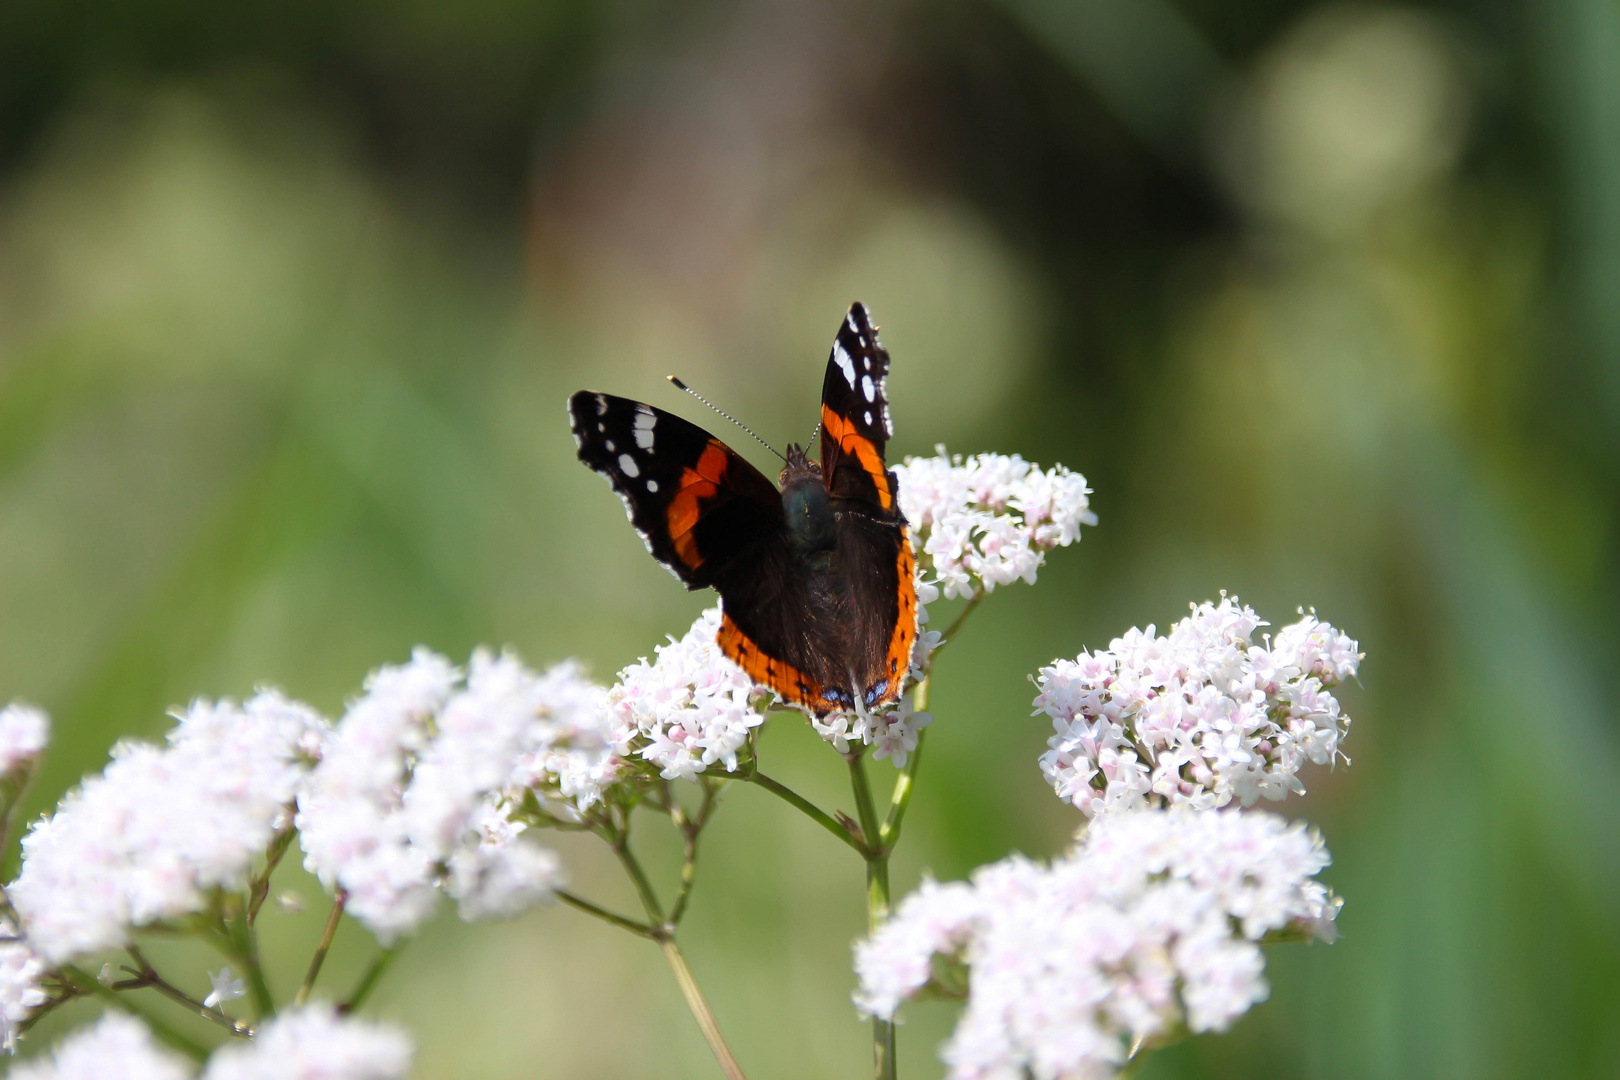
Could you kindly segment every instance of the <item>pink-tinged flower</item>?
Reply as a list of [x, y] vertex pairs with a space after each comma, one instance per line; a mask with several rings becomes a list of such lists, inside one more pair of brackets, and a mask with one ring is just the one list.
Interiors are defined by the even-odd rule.
[[0, 1049], [7, 1053], [14, 1053], [18, 1026], [37, 1008], [45, 1003], [47, 995], [39, 983], [47, 970], [46, 964], [21, 938], [15, 926], [8, 920], [0, 919]]
[[720, 607], [703, 611], [684, 637], [657, 647], [652, 662], [644, 658], [620, 671], [617, 684], [608, 693], [609, 708], [617, 730], [616, 739], [630, 752], [652, 764], [664, 779], [691, 779], [717, 766], [730, 773], [738, 769], [738, 754], [745, 746], [750, 732], [764, 722], [764, 714], [755, 704], [756, 696], [763, 696], [743, 670], [723, 654], [715, 640], [722, 619]]
[[965, 459], [939, 448], [934, 458], [910, 458], [893, 468], [899, 481], [899, 503], [910, 524], [921, 570], [950, 598], [968, 596], [1019, 580], [1034, 584], [1046, 551], [1078, 541], [1080, 525], [1095, 525], [1096, 519], [1089, 506], [1090, 490], [1083, 476], [1060, 465], [1045, 471], [1017, 456], [983, 454]]
[[315, 711], [267, 690], [240, 706], [229, 701], [193, 703], [169, 734], [166, 748], [132, 740], [115, 746], [109, 766], [63, 799], [54, 813], [38, 821], [23, 840], [23, 869], [8, 889], [29, 944], [52, 964], [127, 942], [132, 929], [203, 910], [212, 887], [243, 888], [255, 858], [290, 821], [289, 808], [328, 729]]
[[1221, 1031], [1268, 994], [1259, 942], [1269, 933], [1291, 928], [1328, 941], [1340, 902], [1314, 877], [1329, 861], [1321, 840], [1303, 827], [1266, 813], [1177, 809], [1116, 813], [1091, 823], [1073, 852], [1047, 867], [1017, 856], [976, 871], [971, 883], [924, 883], [877, 932], [856, 947], [857, 1005], [864, 1013], [893, 1019], [900, 1005], [931, 986], [942, 969], [966, 970], [968, 1004], [941, 1055], [953, 1080], [1030, 1076], [1062, 1080], [1109, 1077], [1125, 1062], [1131, 1047], [1182, 1030]]
[[349, 707], [299, 798], [298, 824], [307, 867], [327, 885], [347, 892], [347, 909], [385, 943], [414, 930], [432, 913], [442, 892], [458, 901], [464, 919], [501, 917], [550, 898], [562, 875], [556, 855], [517, 837], [526, 827], [510, 819], [510, 810], [531, 790], [544, 800], [589, 806], [609, 777], [601, 766], [610, 755], [604, 693], [568, 662], [536, 674], [511, 655], [476, 651], [464, 674], [436, 654], [419, 648], [409, 664], [379, 669], [367, 679], [365, 694]]
[[192, 1075], [184, 1060], [156, 1046], [150, 1032], [142, 1022], [122, 1012], [108, 1011], [93, 1025], [78, 1029], [56, 1046], [48, 1057], [40, 1057], [14, 1065], [7, 1075], [14, 1080], [85, 1080], [92, 1077], [102, 1080], [187, 1080]]
[[0, 778], [29, 767], [44, 749], [49, 739], [50, 723], [47, 714], [35, 707], [19, 702], [14, 702], [0, 710]]
[[403, 1080], [409, 1073], [413, 1051], [409, 1038], [395, 1026], [340, 1016], [330, 1004], [314, 1003], [301, 1009], [282, 1012], [248, 1043], [231, 1043], [220, 1047], [210, 1057], [201, 1080]]
[[1039, 672], [1035, 710], [1050, 717], [1055, 731], [1039, 764], [1055, 792], [1090, 817], [1108, 810], [1170, 804], [1204, 808], [1278, 800], [1305, 790], [1297, 774], [1305, 763], [1333, 764], [1351, 725], [1329, 688], [1356, 673], [1361, 657], [1354, 641], [1311, 615], [1281, 630], [1270, 642], [1252, 640], [1264, 622], [1234, 598], [1223, 597], [1218, 604], [1202, 604], [1161, 638], [1151, 627], [1130, 630], [1105, 650], [1055, 662]]

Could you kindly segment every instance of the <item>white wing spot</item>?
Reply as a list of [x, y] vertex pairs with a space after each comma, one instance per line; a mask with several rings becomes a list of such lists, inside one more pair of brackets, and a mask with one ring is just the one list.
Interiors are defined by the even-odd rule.
[[870, 374], [862, 375], [861, 382], [861, 389], [866, 399], [869, 403], [875, 401], [875, 395], [876, 389]]
[[873, 417], [871, 411], [869, 410], [864, 412], [864, 422], [869, 428], [873, 423]]
[[639, 476], [639, 468], [634, 459], [628, 454], [621, 454], [618, 459], [618, 463], [621, 470], [626, 475], [632, 478]]
[[616, 446], [613, 440], [605, 440], [605, 449], [610, 453], [616, 452]]
[[605, 423], [599, 422], [597, 426], [599, 433], [605, 433]]
[[634, 435], [637, 446], [644, 450], [650, 450], [654, 444], [653, 429], [656, 423], [657, 417], [650, 409], [644, 406], [639, 406], [634, 421]]
[[852, 333], [859, 335], [859, 329], [854, 319], [853, 310], [846, 315], [846, 324]]
[[597, 407], [598, 415], [601, 416], [605, 415], [608, 410], [608, 404], [605, 395], [599, 393], [595, 395]]
[[840, 343], [835, 342], [833, 349], [833, 359], [842, 372], [848, 385], [852, 388], [856, 385], [856, 376], [853, 363], [849, 355]]
[[658, 490], [658, 486], [657, 481], [649, 478], [646, 482], [646, 488], [649, 493], [656, 493]]

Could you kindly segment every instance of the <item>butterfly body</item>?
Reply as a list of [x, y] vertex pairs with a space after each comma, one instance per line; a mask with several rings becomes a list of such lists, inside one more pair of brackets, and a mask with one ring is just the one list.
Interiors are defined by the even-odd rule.
[[845, 319], [833, 348], [823, 388], [820, 464], [811, 461], [800, 447], [790, 446], [776, 485], [710, 433], [674, 415], [633, 400], [583, 390], [570, 398], [570, 417], [581, 460], [609, 480], [651, 553], [690, 589], [713, 587], [721, 594], [724, 615], [717, 644], [757, 682], [812, 714], [877, 707], [900, 696], [916, 634], [915, 563], [905, 520], [897, 507], [895, 478], [883, 462], [890, 421], [883, 386], [889, 360], [863, 306], [856, 304]]

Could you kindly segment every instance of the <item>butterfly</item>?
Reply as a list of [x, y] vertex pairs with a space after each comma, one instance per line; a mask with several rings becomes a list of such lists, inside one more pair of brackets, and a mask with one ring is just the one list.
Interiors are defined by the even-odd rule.
[[855, 303], [838, 330], [824, 375], [820, 419], [820, 462], [812, 462], [798, 444], [789, 444], [777, 485], [710, 432], [648, 403], [584, 390], [569, 398], [570, 421], [581, 461], [608, 480], [650, 553], [692, 591], [712, 586], [721, 596], [723, 616], [716, 643], [757, 683], [812, 715], [873, 709], [898, 698], [907, 675], [918, 625], [914, 552], [898, 500], [898, 481], [883, 457], [892, 426], [886, 393], [889, 357], [865, 306]]

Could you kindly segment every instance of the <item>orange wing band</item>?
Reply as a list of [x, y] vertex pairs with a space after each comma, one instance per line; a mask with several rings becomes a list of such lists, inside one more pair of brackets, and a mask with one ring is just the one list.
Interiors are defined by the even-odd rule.
[[884, 461], [873, 443], [856, 431], [853, 424], [847, 422], [824, 403], [821, 414], [823, 427], [839, 446], [841, 453], [854, 455], [863, 469], [871, 478], [877, 491], [881, 507], [886, 510], [892, 508], [894, 495], [890, 488]]
[[908, 529], [903, 527], [901, 548], [897, 557], [898, 595], [897, 620], [885, 661], [885, 670], [888, 674], [889, 685], [885, 693], [876, 704], [880, 705], [898, 698], [905, 682], [918, 632], [918, 611], [915, 587], [915, 571], [916, 563]]
[[822, 685], [789, 663], [769, 656], [733, 622], [729, 615], [724, 615], [716, 640], [724, 654], [738, 664], [753, 681], [774, 691], [786, 702], [822, 715], [837, 706], [822, 698]]
[[711, 438], [695, 467], [684, 468], [679, 484], [679, 489], [668, 505], [666, 516], [668, 531], [678, 556], [688, 568], [695, 569], [702, 565], [704, 558], [699, 550], [693, 531], [701, 516], [703, 503], [716, 495], [725, 475], [728, 458], [726, 448], [717, 440]]

